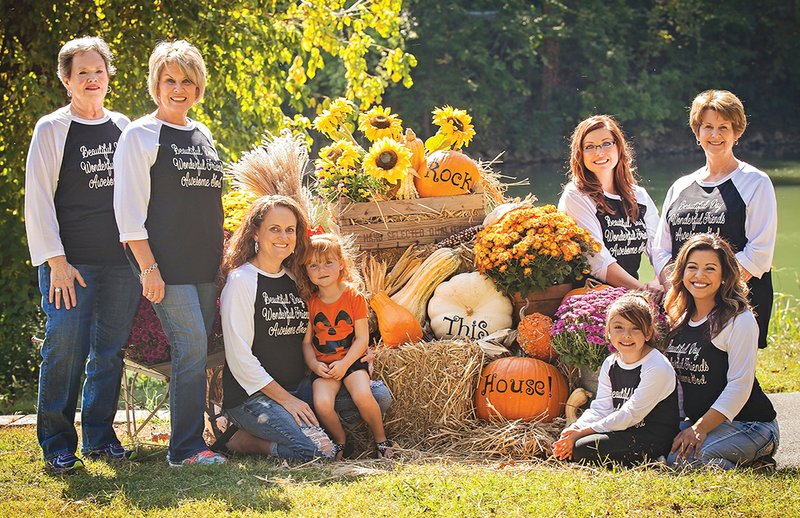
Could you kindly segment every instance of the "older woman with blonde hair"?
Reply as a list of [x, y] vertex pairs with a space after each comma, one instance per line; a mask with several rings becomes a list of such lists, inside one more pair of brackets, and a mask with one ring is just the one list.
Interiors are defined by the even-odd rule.
[[77, 437], [74, 420], [81, 379], [85, 367], [81, 415], [82, 452], [87, 458], [128, 459], [135, 453], [122, 447], [113, 429], [122, 372], [121, 350], [128, 338], [138, 299], [136, 284], [129, 271], [113, 215], [114, 149], [122, 131], [131, 122], [125, 115], [107, 110], [104, 106], [111, 76], [115, 72], [111, 50], [105, 41], [97, 37], [81, 37], [65, 43], [58, 54], [58, 73], [70, 103], [39, 119], [34, 130], [26, 165], [25, 202], [25, 221], [32, 266], [37, 267], [43, 307], [47, 320], [42, 351], [37, 409], [37, 434], [48, 469], [57, 474], [71, 471], [84, 465], [76, 455]]
[[744, 133], [747, 123], [743, 104], [737, 96], [727, 90], [708, 90], [697, 95], [690, 107], [689, 123], [698, 144], [704, 151], [706, 163], [703, 167], [675, 181], [666, 195], [656, 240], [654, 268], [665, 286], [669, 268], [684, 243], [692, 236], [704, 233], [714, 233], [728, 240], [735, 251], [738, 265], [750, 291], [749, 300], [755, 311], [759, 328], [758, 345], [761, 349], [767, 345], [767, 333], [773, 302], [771, 271], [777, 230], [777, 204], [774, 188], [767, 174], [734, 156], [734, 149]]
[[142, 285], [142, 293], [154, 306], [171, 346], [170, 404], [171, 436], [167, 458], [170, 466], [223, 463], [225, 457], [210, 451], [203, 439], [204, 419], [205, 371], [208, 334], [213, 323], [217, 293], [215, 282], [222, 256], [223, 234], [223, 214], [221, 201], [223, 164], [218, 157], [210, 131], [205, 125], [188, 117], [189, 110], [203, 98], [206, 84], [206, 69], [200, 51], [186, 41], [160, 42], [151, 54], [149, 62], [149, 91], [157, 106], [156, 111], [133, 122], [121, 136], [114, 162], [117, 173], [114, 195], [114, 205], [121, 241], [127, 244], [128, 257]]

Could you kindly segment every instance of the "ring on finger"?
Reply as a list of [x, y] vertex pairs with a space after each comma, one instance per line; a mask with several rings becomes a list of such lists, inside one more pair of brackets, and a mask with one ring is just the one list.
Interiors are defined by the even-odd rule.
[[59, 293], [61, 293], [62, 289], [58, 287], [56, 287], [55, 289], [54, 287], [54, 292], [58, 294]]

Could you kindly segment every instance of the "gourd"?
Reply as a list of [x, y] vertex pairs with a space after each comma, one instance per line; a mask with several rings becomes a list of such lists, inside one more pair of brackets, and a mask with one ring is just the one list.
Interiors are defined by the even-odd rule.
[[588, 277], [583, 287], [575, 288], [565, 294], [563, 300], [575, 295], [584, 294], [593, 291], [597, 291], [613, 287], [602, 283], [596, 280]]
[[420, 324], [425, 323], [427, 305], [436, 287], [458, 270], [461, 262], [458, 252], [451, 248], [441, 248], [434, 251], [419, 267], [404, 286], [391, 297], [392, 300], [408, 309]]
[[370, 305], [375, 312], [377, 317], [379, 330], [383, 343], [390, 347], [396, 347], [407, 342], [415, 342], [421, 340], [423, 335], [422, 328], [419, 322], [407, 309], [393, 301], [384, 291], [375, 294], [370, 301]]
[[469, 193], [479, 185], [481, 177], [478, 166], [471, 158], [457, 150], [440, 150], [429, 155], [427, 159], [427, 168], [424, 174], [420, 173], [415, 179], [415, 185], [421, 197], [462, 195]]
[[425, 149], [423, 141], [417, 137], [415, 133], [408, 127], [405, 134], [405, 144], [412, 151], [411, 164], [418, 176], [424, 176], [427, 169], [427, 164], [425, 156]]
[[428, 304], [428, 315], [434, 335], [438, 338], [449, 338], [460, 336], [475, 339], [482, 338], [498, 330], [510, 327], [512, 323], [512, 305], [508, 297], [499, 292], [492, 281], [487, 277], [478, 272], [471, 272], [456, 275], [436, 288]]
[[551, 341], [550, 329], [552, 325], [552, 319], [549, 317], [540, 313], [535, 312], [523, 317], [518, 326], [518, 342], [523, 351], [529, 356], [543, 361], [550, 362], [556, 358], [557, 354], [552, 346]]
[[475, 395], [475, 408], [477, 416], [484, 420], [510, 420], [521, 419], [525, 421], [534, 420], [548, 422], [562, 414], [569, 391], [567, 383], [563, 375], [553, 366], [547, 363], [533, 358], [515, 357], [505, 357], [492, 362], [483, 369]]
[[570, 395], [565, 405], [565, 414], [567, 427], [577, 421], [578, 416], [577, 412], [593, 397], [593, 394], [585, 389], [578, 387]]

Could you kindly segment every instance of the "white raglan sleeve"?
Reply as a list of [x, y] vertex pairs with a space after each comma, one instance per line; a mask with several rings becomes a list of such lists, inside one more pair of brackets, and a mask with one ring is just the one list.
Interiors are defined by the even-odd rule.
[[601, 225], [597, 218], [597, 210], [595, 202], [588, 196], [579, 192], [573, 184], [569, 184], [565, 187], [558, 204], [558, 209], [562, 210], [574, 219], [578, 225], [588, 231], [594, 239], [601, 244], [600, 252], [589, 257], [588, 261], [591, 269], [591, 275], [605, 283], [608, 267], [616, 261], [606, 246], [603, 238]]
[[220, 310], [224, 341], [226, 363], [237, 382], [250, 395], [254, 394], [273, 380], [252, 352], [252, 345], [255, 333], [254, 318], [255, 297], [257, 284], [257, 279], [248, 273], [236, 269], [229, 276], [220, 298]]
[[676, 182], [671, 186], [666, 194], [656, 232], [654, 238], [654, 242], [652, 252], [652, 261], [655, 273], [657, 279], [663, 270], [672, 260], [672, 238], [668, 221], [667, 216], [668, 211], [674, 201], [674, 197], [679, 191]]
[[754, 384], [757, 358], [757, 346], [759, 330], [757, 322], [753, 314], [749, 311], [744, 311], [732, 319], [712, 340], [715, 347], [728, 353], [728, 361], [727, 384], [711, 407], [721, 413], [730, 421], [736, 417], [744, 406], [749, 398]]
[[674, 390], [676, 385], [676, 375], [668, 361], [662, 359], [657, 351], [651, 351], [642, 366], [639, 385], [635, 388], [631, 397], [619, 409], [612, 412], [604, 418], [595, 423], [593, 429], [600, 433], [625, 430], [643, 421], [656, 405], [671, 394]]
[[580, 429], [590, 427], [594, 428], [595, 423], [600, 422], [613, 411], [613, 404], [611, 383], [609, 375], [610, 366], [613, 361], [613, 355], [609, 355], [600, 367], [600, 371], [598, 375], [598, 384], [597, 393], [589, 408], [585, 411], [570, 428]]
[[158, 151], [158, 129], [148, 128], [141, 124], [133, 123], [122, 131], [114, 157], [114, 211], [122, 242], [143, 240], [149, 238], [145, 227], [151, 191], [150, 169], [154, 162]]
[[640, 188], [640, 200], [645, 205], [646, 209], [644, 220], [647, 232], [647, 240], [645, 252], [651, 263], [651, 265], [655, 265], [655, 255], [654, 251], [656, 238], [660, 223], [658, 210], [653, 200], [644, 188]]
[[746, 210], [745, 233], [748, 241], [743, 250], [736, 254], [738, 262], [749, 272], [754, 276], [758, 278], [771, 269], [777, 232], [778, 214], [776, 195], [771, 181], [767, 175], [759, 171], [750, 171], [741, 176], [752, 181], [750, 188], [752, 192], [747, 201]]
[[26, 166], [24, 208], [26, 232], [32, 265], [38, 266], [53, 257], [66, 254], [60, 236], [60, 229], [56, 213], [54, 197], [57, 188], [63, 153], [63, 146], [67, 135], [58, 136], [59, 131], [66, 133], [67, 125], [63, 128], [49, 116], [38, 121], [34, 129], [27, 157]]

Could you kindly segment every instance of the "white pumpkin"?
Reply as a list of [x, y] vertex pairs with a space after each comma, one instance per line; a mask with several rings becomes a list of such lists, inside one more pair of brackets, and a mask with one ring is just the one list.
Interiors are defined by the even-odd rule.
[[458, 274], [437, 287], [428, 305], [428, 315], [434, 335], [438, 338], [445, 339], [460, 336], [477, 340], [499, 330], [512, 327], [512, 305], [510, 299], [497, 290], [493, 282], [487, 277], [477, 272]]

